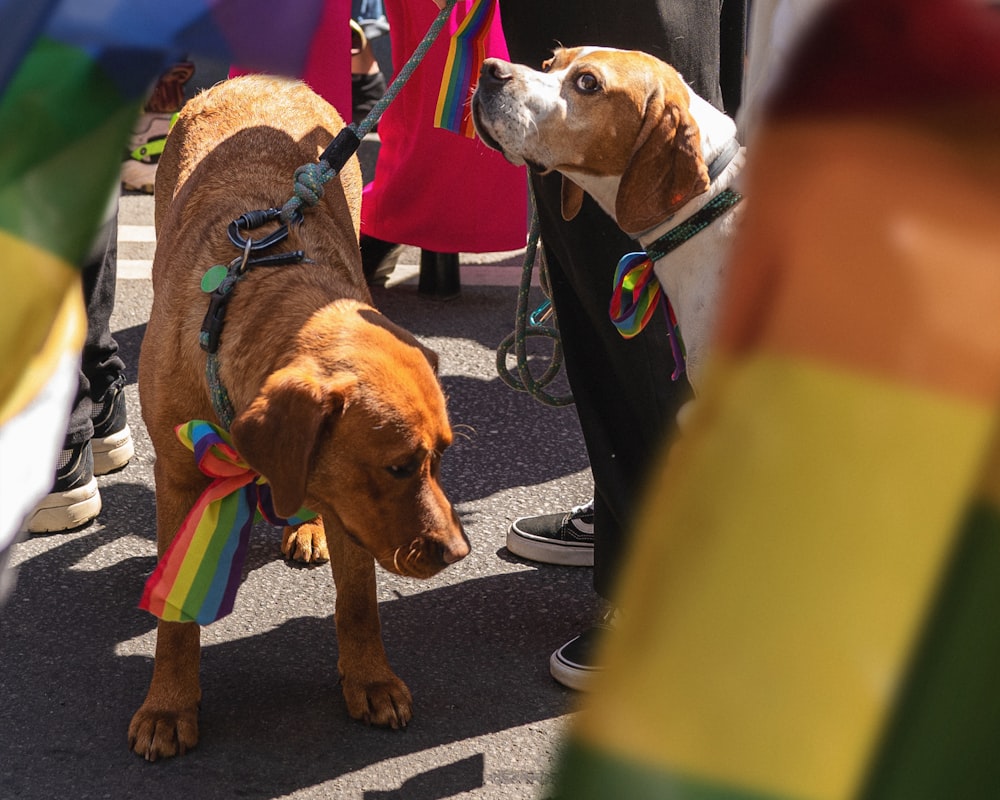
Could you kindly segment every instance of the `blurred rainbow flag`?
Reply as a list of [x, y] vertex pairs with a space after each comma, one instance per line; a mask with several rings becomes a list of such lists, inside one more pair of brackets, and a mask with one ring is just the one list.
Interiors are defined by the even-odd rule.
[[561, 800], [978, 800], [1000, 794], [1000, 274], [1000, 11], [970, 0], [850, 0], [832, 5], [800, 49], [748, 155], [746, 216], [733, 250], [711, 375], [687, 428], [653, 478], [617, 599], [621, 624], [605, 638], [601, 656], [607, 668], [592, 685], [562, 754], [551, 797]]
[[0, 425], [20, 411], [47, 380], [60, 354], [81, 345], [85, 322], [80, 294], [78, 265], [86, 253], [118, 181], [122, 151], [149, 88], [162, 71], [180, 59], [204, 57], [289, 75], [300, 75], [311, 50], [323, 0], [274, 3], [269, 0], [35, 0], [31, 3], [0, 0], [0, 261], [4, 287], [0, 305]]
[[476, 0], [452, 35], [435, 112], [434, 125], [473, 139], [475, 135], [469, 106], [482, 64], [486, 57], [486, 49], [497, 0]]

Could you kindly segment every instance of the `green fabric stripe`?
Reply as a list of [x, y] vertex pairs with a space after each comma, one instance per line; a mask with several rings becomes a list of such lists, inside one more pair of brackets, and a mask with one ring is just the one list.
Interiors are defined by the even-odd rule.
[[203, 606], [205, 599], [216, 580], [228, 581], [228, 562], [225, 566], [225, 574], [219, 575], [219, 557], [231, 537], [238, 537], [243, 523], [250, 514], [241, 496], [242, 489], [233, 494], [222, 497], [216, 501], [219, 505], [219, 515], [218, 524], [214, 533], [210, 538], [204, 556], [199, 565], [196, 575], [184, 604], [186, 609], [195, 612]]
[[547, 796], [547, 800], [791, 800], [791, 798], [715, 783], [627, 761], [599, 750], [571, 737], [561, 754], [555, 779], [554, 791]]
[[861, 797], [865, 800], [982, 800], [1000, 795], [1000, 512], [980, 502], [969, 510], [960, 539], [916, 655], [909, 676]]
[[[75, 266], [86, 256], [117, 180], [123, 153], [141, 101], [131, 102], [121, 95], [86, 53], [43, 39], [30, 51], [0, 101], [0, 148], [4, 155], [0, 162], [0, 228], [53, 253]], [[31, 132], [24, 130], [25, 120], [32, 120]]]

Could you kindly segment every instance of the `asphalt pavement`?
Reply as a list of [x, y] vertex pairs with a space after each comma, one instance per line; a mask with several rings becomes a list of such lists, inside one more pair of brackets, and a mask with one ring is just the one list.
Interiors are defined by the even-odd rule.
[[590, 623], [596, 610], [590, 569], [543, 566], [520, 560], [505, 551], [506, 529], [516, 516], [562, 510], [590, 498], [591, 479], [575, 411], [548, 407], [504, 385], [495, 371], [495, 346], [513, 329], [520, 253], [462, 256], [462, 292], [451, 301], [434, 300], [417, 293], [416, 249], [406, 251], [391, 286], [374, 291], [375, 305], [438, 352], [453, 425], [460, 434], [442, 462], [443, 482], [463, 520], [474, 550], [468, 558], [423, 583], [379, 571], [379, 595], [384, 639], [391, 664], [415, 695], [414, 719], [403, 732], [370, 728], [348, 718], [336, 674], [337, 644], [332, 618], [335, 594], [329, 566], [295, 567], [281, 561], [280, 530], [260, 523], [254, 530], [247, 572], [232, 615], [203, 629], [201, 737], [198, 747], [183, 757], [148, 764], [126, 748], [127, 723], [145, 695], [152, 667], [155, 619], [136, 607], [143, 584], [155, 565], [154, 455], [141, 420], [136, 382], [138, 354], [152, 298], [149, 265], [153, 250], [151, 197], [125, 194], [120, 207], [119, 283], [112, 327], [128, 367], [127, 404], [137, 455], [122, 472], [99, 478], [104, 510], [96, 522], [81, 531], [32, 537], [16, 545], [17, 586], [0, 615], [0, 799], [103, 798], [342, 798], [346, 800], [424, 800], [540, 797], [577, 698], [547, 674], [550, 652]]

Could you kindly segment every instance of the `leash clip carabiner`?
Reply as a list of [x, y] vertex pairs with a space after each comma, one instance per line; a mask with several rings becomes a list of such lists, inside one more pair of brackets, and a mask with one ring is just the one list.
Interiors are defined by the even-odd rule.
[[[231, 222], [227, 229], [228, 239], [239, 249], [244, 249], [252, 240], [243, 238], [241, 230], [252, 230], [280, 217], [281, 209], [273, 208], [247, 212]], [[250, 248], [255, 251], [268, 248], [287, 238], [289, 233], [288, 226], [284, 224], [270, 234], [250, 244]]]

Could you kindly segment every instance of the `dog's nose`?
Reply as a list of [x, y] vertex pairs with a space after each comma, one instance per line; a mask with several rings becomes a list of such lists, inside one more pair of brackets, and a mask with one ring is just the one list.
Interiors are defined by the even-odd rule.
[[441, 543], [441, 557], [443, 562], [448, 565], [455, 563], [463, 559], [470, 553], [471, 549], [469, 541], [463, 529], [460, 528], [458, 535], [452, 537], [445, 542]]
[[484, 62], [481, 68], [479, 81], [480, 85], [487, 87], [497, 87], [512, 79], [513, 75], [509, 63], [497, 58], [488, 58]]

